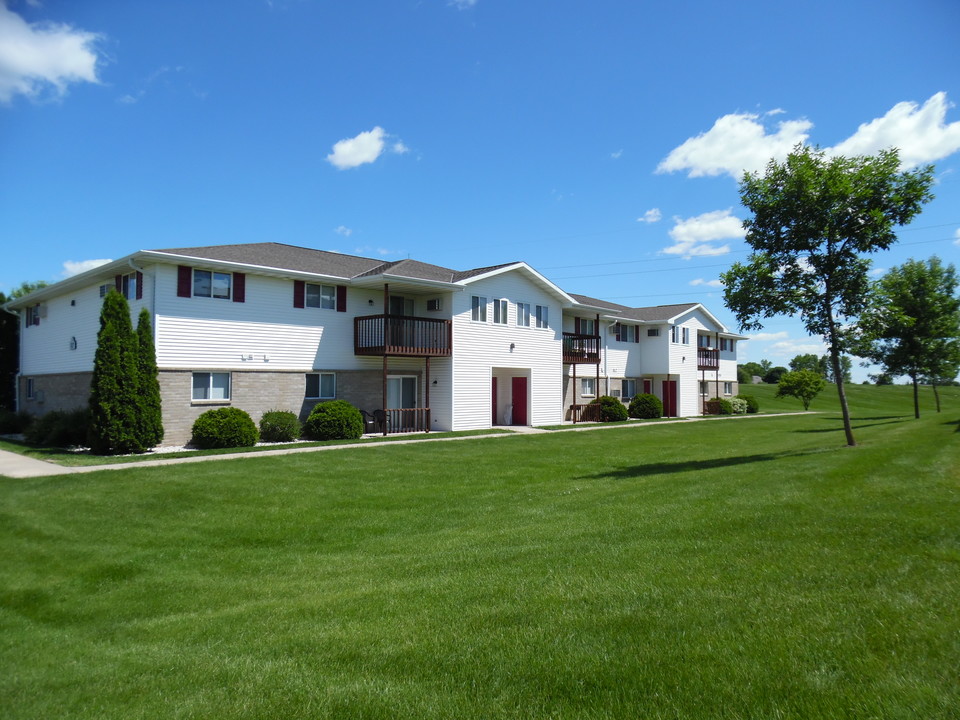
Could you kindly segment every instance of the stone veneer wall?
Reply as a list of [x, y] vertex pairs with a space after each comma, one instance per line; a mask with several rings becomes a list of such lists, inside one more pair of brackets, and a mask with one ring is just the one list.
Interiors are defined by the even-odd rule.
[[[236, 407], [248, 412], [257, 424], [264, 413], [271, 410], [284, 410], [297, 413], [301, 421], [305, 420], [314, 406], [322, 400], [305, 399], [306, 373], [281, 371], [233, 371], [231, 379], [231, 399], [227, 401], [192, 401], [192, 370], [161, 370], [159, 376], [163, 410], [164, 444], [183, 444], [189, 441], [193, 423], [199, 415], [208, 409], [227, 406]], [[336, 399], [342, 399], [363, 410], [370, 412], [382, 406], [382, 372], [378, 370], [360, 370], [356, 371], [313, 371], [318, 372], [336, 372]], [[404, 374], [422, 376], [420, 372], [405, 371]]]
[[[28, 412], [36, 417], [55, 410], [71, 410], [87, 406], [89, 399], [92, 371], [72, 373], [20, 376], [18, 392], [19, 410]], [[35, 397], [31, 399], [27, 398], [27, 379], [33, 379]], [[43, 397], [42, 402], [37, 399], [38, 395]]]

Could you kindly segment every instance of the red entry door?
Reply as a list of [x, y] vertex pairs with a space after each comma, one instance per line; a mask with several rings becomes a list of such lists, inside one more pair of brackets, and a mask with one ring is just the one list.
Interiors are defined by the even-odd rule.
[[528, 425], [527, 410], [527, 377], [512, 377], [513, 424], [523, 426]]
[[494, 425], [498, 424], [497, 411], [497, 391], [498, 393], [497, 377], [492, 377], [492, 424]]
[[663, 380], [663, 397], [664, 415], [667, 417], [677, 417], [677, 381], [673, 380]]

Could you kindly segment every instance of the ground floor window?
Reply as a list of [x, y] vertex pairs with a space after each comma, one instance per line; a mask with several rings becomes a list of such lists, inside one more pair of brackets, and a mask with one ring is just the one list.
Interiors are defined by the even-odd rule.
[[595, 395], [596, 388], [595, 385], [595, 378], [581, 378], [581, 396], [587, 397]]
[[707, 396], [709, 393], [709, 381], [699, 381], [700, 391], [701, 396]]
[[192, 376], [192, 400], [230, 400], [231, 382], [230, 373], [202, 372], [195, 372]]
[[732, 395], [732, 382], [724, 382], [723, 384], [724, 394], [727, 395]]
[[387, 408], [392, 409], [414, 408], [418, 407], [417, 376], [388, 376], [387, 383]]
[[33, 378], [28, 378], [26, 382], [26, 398], [31, 400], [35, 398], [35, 382]]
[[637, 381], [634, 379], [624, 379], [622, 382], [622, 399], [627, 400], [632, 399], [637, 393]]
[[334, 373], [308, 373], [306, 376], [306, 382], [305, 399], [331, 399], [336, 397], [336, 379]]

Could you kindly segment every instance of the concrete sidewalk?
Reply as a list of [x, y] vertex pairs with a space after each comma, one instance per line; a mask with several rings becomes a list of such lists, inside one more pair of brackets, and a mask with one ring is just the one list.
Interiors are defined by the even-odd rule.
[[730, 420], [742, 420], [816, 413], [810, 412], [677, 418], [672, 420], [623, 424], [584, 423], [559, 430], [546, 430], [541, 428], [513, 426], [504, 428], [502, 433], [435, 438], [419, 433], [411, 435], [409, 439], [370, 443], [356, 443], [311, 447], [290, 447], [252, 452], [222, 454], [180, 458], [167, 458], [157, 455], [125, 463], [67, 467], [23, 456], [17, 453], [0, 450], [0, 476], [11, 478], [30, 478], [94, 472], [104, 470], [120, 470], [235, 459], [268, 457], [302, 453], [332, 451], [343, 449], [376, 448], [427, 442], [447, 442], [509, 437], [519, 437], [532, 434], [541, 435], [571, 432], [655, 427], [667, 424]]

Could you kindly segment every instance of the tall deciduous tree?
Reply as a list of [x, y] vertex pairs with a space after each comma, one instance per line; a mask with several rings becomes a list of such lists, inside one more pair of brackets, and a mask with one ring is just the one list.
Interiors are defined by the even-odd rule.
[[154, 340], [150, 313], [146, 308], [142, 308], [139, 315], [136, 331], [137, 339], [137, 370], [139, 386], [140, 437], [145, 447], [157, 446], [163, 438], [162, 411]]
[[789, 368], [791, 371], [808, 370], [822, 374], [820, 364], [820, 358], [815, 354], [803, 354], [795, 356], [789, 363]]
[[92, 452], [96, 454], [119, 454], [144, 452], [145, 446], [141, 437], [139, 423], [140, 383], [137, 368], [137, 339], [131, 324], [129, 305], [121, 293], [113, 291], [106, 294], [102, 305], [89, 404], [91, 413], [90, 439]]
[[805, 411], [809, 410], [810, 402], [826, 387], [826, 382], [820, 373], [814, 370], [806, 369], [802, 369], [785, 373], [779, 380], [776, 398], [791, 396], [801, 400]]
[[863, 255], [887, 249], [896, 241], [894, 227], [908, 223], [932, 197], [933, 167], [929, 166], [913, 171], [901, 171], [897, 150], [881, 151], [877, 156], [829, 157], [821, 150], [798, 146], [782, 164], [772, 159], [763, 174], [747, 172], [740, 184], [741, 201], [753, 216], [744, 221], [746, 240], [753, 250], [746, 264], [736, 263], [723, 277], [726, 303], [736, 315], [742, 329], [751, 330], [762, 328], [761, 320], [772, 316], [799, 314], [809, 334], [821, 336], [827, 347], [840, 399], [847, 445], [855, 445], [846, 398], [840, 357], [848, 347], [847, 326], [854, 322], [865, 306], [870, 261]]
[[959, 281], [954, 265], [946, 266], [935, 256], [926, 262], [912, 259], [900, 266], [892, 268], [873, 286], [868, 307], [861, 317], [858, 354], [881, 365], [887, 373], [894, 375], [908, 375], [912, 380], [915, 417], [920, 418], [918, 385], [921, 378], [940, 380], [955, 377], [960, 359], [960, 299], [957, 295]]

